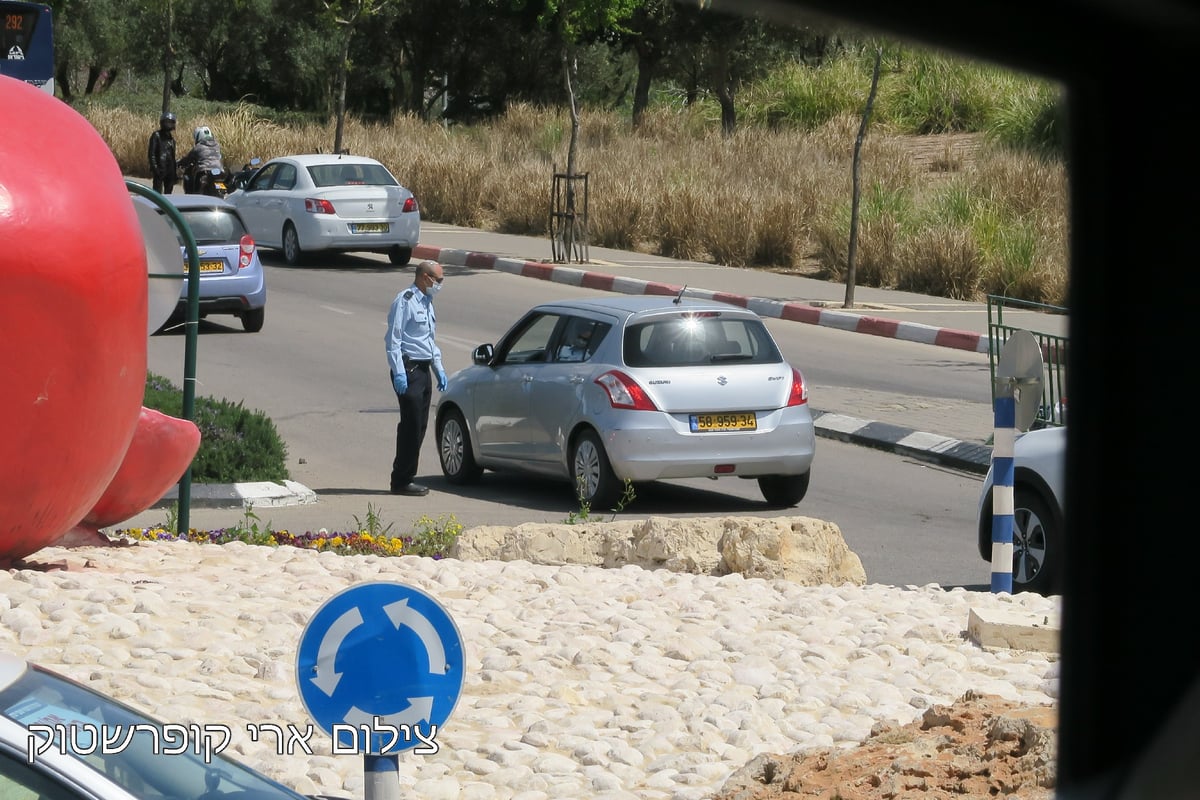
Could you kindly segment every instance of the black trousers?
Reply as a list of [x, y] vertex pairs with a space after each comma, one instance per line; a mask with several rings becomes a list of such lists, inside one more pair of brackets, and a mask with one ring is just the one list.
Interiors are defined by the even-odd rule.
[[397, 395], [401, 418], [397, 425], [395, 455], [391, 472], [390, 489], [399, 489], [412, 482], [417, 473], [420, 450], [426, 431], [432, 395], [431, 369], [427, 363], [420, 365], [406, 365], [408, 385], [405, 393]]
[[152, 181], [154, 190], [162, 194], [172, 194], [176, 181], [173, 179], [168, 182], [162, 178], [154, 176]]

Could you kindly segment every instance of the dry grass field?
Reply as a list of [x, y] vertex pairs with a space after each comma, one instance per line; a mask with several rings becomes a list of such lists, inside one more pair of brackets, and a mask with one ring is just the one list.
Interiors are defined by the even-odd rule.
[[[698, 112], [664, 109], [649, 112], [642, 128], [632, 132], [627, 117], [613, 112], [583, 113], [577, 171], [588, 174], [588, 240], [590, 244], [747, 268], [797, 271], [831, 280], [844, 281], [848, 259], [852, 190], [852, 156], [860, 121], [847, 115], [808, 132], [745, 126], [729, 138]], [[1057, 305], [1066, 305], [1067, 243], [1067, 183], [1064, 165], [993, 145], [980, 134], [904, 136], [872, 128], [863, 146], [856, 285], [887, 287], [958, 299], [979, 299], [990, 293]], [[343, 147], [379, 159], [418, 196], [426, 220], [534, 236], [548, 235], [552, 175], [565, 168], [570, 122], [564, 112], [519, 105], [489, 124], [448, 127], [402, 116], [380, 125], [347, 119]], [[180, 120], [181, 140], [196, 124], [213, 127], [231, 169], [255, 157], [333, 150], [334, 123], [284, 128], [255, 115], [247, 106], [201, 118]], [[108, 143], [126, 174], [147, 177], [146, 142], [157, 121], [119, 109], [107, 108], [85, 112]]]

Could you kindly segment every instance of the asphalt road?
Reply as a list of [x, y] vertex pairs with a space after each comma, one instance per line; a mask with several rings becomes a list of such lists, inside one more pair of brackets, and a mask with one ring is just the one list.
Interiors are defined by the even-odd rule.
[[[420, 479], [434, 489], [427, 498], [396, 498], [386, 492], [397, 415], [382, 353], [386, 311], [393, 296], [411, 283], [411, 270], [398, 270], [372, 257], [343, 256], [302, 268], [289, 268], [269, 253], [267, 325], [260, 334], [244, 334], [234, 319], [216, 318], [202, 323], [198, 351], [197, 394], [228, 398], [268, 413], [289, 445], [291, 477], [316, 491], [320, 501], [309, 506], [253, 509], [259, 523], [296, 530], [356, 528], [373, 511], [398, 534], [415, 526], [422, 515], [434, 520], [453, 514], [463, 525], [562, 522], [574, 511], [567, 486], [489, 474], [480, 485], [464, 492], [442, 481], [431, 432], [426, 439]], [[974, 550], [973, 528], [980, 478], [889, 453], [821, 439], [809, 496], [793, 513], [834, 521], [864, 562], [870, 581], [883, 583], [986, 587], [990, 571]], [[801, 367], [812, 387], [814, 409], [856, 413], [878, 407], [900, 416], [922, 415], [948, 424], [960, 416], [964, 435], [987, 435], [987, 356], [773, 320], [771, 326], [789, 360]], [[486, 270], [447, 268], [446, 289], [438, 296], [439, 338], [449, 372], [466, 365], [475, 344], [495, 340], [524, 309], [541, 300], [591, 294], [595, 291]], [[673, 481], [646, 489], [620, 516], [780, 515], [763, 504], [754, 481]], [[150, 337], [150, 370], [181, 382], [184, 336], [174, 333]], [[189, 519], [193, 527], [213, 528], [254, 522], [237, 510], [193, 508]], [[162, 521], [162, 510], [150, 510], [126, 523], [130, 528]], [[711, 267], [700, 266], [694, 283], [716, 276]]]

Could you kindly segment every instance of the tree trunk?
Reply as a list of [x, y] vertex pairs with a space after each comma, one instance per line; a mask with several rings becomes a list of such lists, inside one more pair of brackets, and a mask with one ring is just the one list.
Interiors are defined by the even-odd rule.
[[635, 131], [640, 127], [649, 101], [648, 96], [653, 75], [659, 59], [656, 48], [644, 42], [639, 41], [635, 47], [638, 56], [637, 67], [637, 76], [635, 86], [632, 109], [632, 126]]
[[166, 113], [170, 110], [173, 57], [174, 50], [173, 41], [173, 11], [172, 0], [166, 0], [166, 41], [163, 48], [163, 80], [161, 113]]
[[578, 236], [574, 179], [576, 174], [578, 137], [579, 137], [580, 121], [571, 76], [577, 66], [564, 45], [562, 56], [564, 79], [571, 122], [571, 129], [569, 141], [566, 168], [565, 217], [562, 228], [563, 236], [563, 251], [567, 262], [571, 261]]
[[860, 193], [861, 150], [868, 127], [878, 86], [882, 48], [877, 46], [871, 86], [855, 144], [852, 166], [852, 204], [844, 308], [854, 308], [854, 293], [856, 278], [856, 263]]
[[348, 75], [349, 53], [353, 31], [353, 22], [346, 22], [338, 65], [338, 91], [336, 111], [336, 123], [333, 153], [341, 153], [344, 130], [346, 99], [346, 90]]
[[731, 81], [729, 62], [729, 45], [722, 41], [717, 48], [713, 72], [713, 81], [721, 111], [722, 132], [724, 136], [730, 136], [736, 131], [736, 109], [730, 85]]

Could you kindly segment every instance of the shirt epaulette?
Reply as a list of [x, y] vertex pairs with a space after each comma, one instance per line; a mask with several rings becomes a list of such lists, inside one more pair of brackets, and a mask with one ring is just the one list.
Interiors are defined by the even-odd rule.
[[413, 295], [413, 290], [409, 289], [403, 294], [403, 298], [405, 301], [410, 300]]

